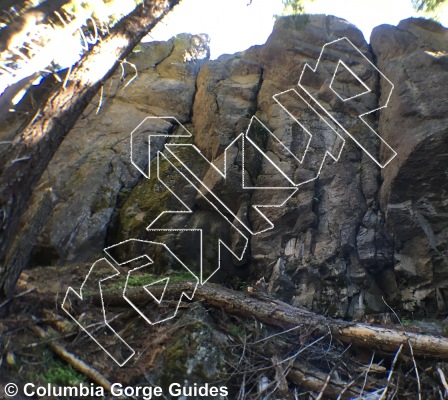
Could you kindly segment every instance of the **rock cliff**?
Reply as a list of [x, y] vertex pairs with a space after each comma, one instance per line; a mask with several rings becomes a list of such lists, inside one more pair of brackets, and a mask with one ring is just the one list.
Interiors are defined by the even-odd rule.
[[[164, 171], [164, 179], [183, 196], [182, 200], [193, 212], [189, 214], [163, 214], [163, 229], [202, 229], [207, 238], [222, 238], [235, 253], [241, 253], [245, 243], [224, 217], [231, 215], [255, 231], [265, 223], [252, 206], [272, 202], [279, 191], [259, 190], [263, 187], [282, 187], [286, 175], [301, 186], [283, 206], [265, 209], [274, 228], [249, 237], [248, 247], [240, 260], [226, 250], [221, 255], [221, 269], [212, 279], [237, 287], [265, 278], [269, 292], [290, 303], [333, 316], [355, 318], [387, 310], [386, 300], [398, 312], [431, 317], [446, 312], [448, 291], [448, 101], [446, 95], [448, 76], [448, 30], [429, 20], [407, 19], [396, 26], [381, 26], [375, 29], [369, 46], [358, 29], [344, 20], [328, 16], [304, 16], [278, 19], [267, 43], [234, 55], [226, 55], [209, 62], [207, 36], [181, 34], [167, 42], [142, 43], [118, 73], [105, 84], [104, 89], [64, 141], [41, 180], [27, 218], [31, 218], [41, 193], [51, 187], [55, 203], [43, 233], [37, 239], [33, 251], [32, 265], [59, 265], [97, 260], [105, 247], [131, 238], [163, 240], [182, 257], [194, 258], [195, 240], [181, 232], [157, 233], [145, 231], [147, 226], [163, 212], [180, 207], [174, 195], [152, 175], [148, 180], [130, 163], [130, 133], [148, 116], [172, 116], [194, 135], [183, 142], [197, 145], [204, 157], [221, 165], [225, 149], [249, 126], [267, 157], [260, 156], [253, 146], [230, 148], [227, 159], [228, 178], [224, 181], [208, 163], [186, 149], [179, 149], [179, 157], [230, 209], [222, 216], [170, 165]], [[315, 93], [323, 108], [358, 138], [367, 152], [341, 130], [317, 120], [308, 106], [295, 103], [290, 91], [278, 98], [302, 126], [272, 97], [296, 87], [306, 63], [314, 68], [324, 45], [345, 36], [360, 52], [352, 51], [353, 69], [371, 91], [366, 101], [348, 109], [344, 100], [329, 89], [329, 80], [308, 80], [310, 92]], [[152, 120], [151, 125], [134, 132], [134, 163], [148, 169], [148, 131], [160, 134], [151, 144], [151, 169], [155, 164], [155, 154], [183, 130], [170, 121]], [[335, 90], [349, 97], [360, 93], [360, 82], [344, 70], [332, 77]], [[365, 133], [365, 125], [358, 115], [385, 103], [391, 88], [388, 79], [395, 85], [387, 107], [368, 115], [368, 121], [383, 140]], [[213, 274], [219, 254], [217, 246], [204, 246], [204, 271]], [[334, 72], [340, 57], [337, 49], [322, 64], [323, 71]], [[302, 164], [296, 159], [307, 147], [306, 125], [314, 135], [308, 149], [308, 162]], [[382, 169], [375, 160], [388, 159], [389, 145], [398, 154]], [[384, 75], [359, 63], [356, 59], [372, 61]], [[325, 151], [339, 155], [338, 162], [328, 156], [320, 166]], [[253, 189], [241, 188], [242, 175]], [[246, 150], [246, 163], [242, 163], [242, 151]], [[167, 267], [160, 267], [159, 274], [167, 273]], [[279, 142], [291, 150], [287, 153]]]

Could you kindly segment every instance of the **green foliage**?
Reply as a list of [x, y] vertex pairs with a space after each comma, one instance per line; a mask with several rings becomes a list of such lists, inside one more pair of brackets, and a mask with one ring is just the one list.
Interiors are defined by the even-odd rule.
[[283, 6], [282, 16], [291, 15], [296, 15], [305, 13], [305, 7], [307, 3], [314, 1], [315, 0], [282, 0]]
[[[436, 18], [440, 6], [444, 4], [448, 4], [448, 0], [410, 0], [415, 10], [427, 14], [435, 13]], [[283, 8], [282, 15], [295, 15], [304, 13], [306, 4], [308, 2], [315, 1], [313, 0], [282, 0]]]
[[[152, 284], [165, 278], [170, 277], [170, 284], [178, 283], [191, 282], [195, 282], [195, 278], [190, 272], [183, 270], [179, 271], [169, 271], [163, 275], [159, 275], [150, 273], [135, 273], [130, 275], [127, 284], [128, 288], [137, 288]], [[126, 274], [122, 274], [116, 281], [113, 285], [109, 285], [106, 290], [123, 290], [126, 282], [127, 277]], [[88, 292], [85, 293], [89, 294]]]
[[242, 339], [245, 335], [245, 329], [244, 327], [232, 324], [229, 328], [229, 332], [232, 336], [237, 337], [241, 337]]
[[161, 279], [160, 277], [155, 276], [152, 274], [142, 274], [140, 275], [132, 274], [129, 276], [128, 283], [128, 287], [142, 287], [146, 285], [148, 285], [157, 281]]
[[425, 13], [430, 13], [435, 12], [438, 8], [440, 6], [443, 4], [447, 4], [448, 0], [412, 0], [413, 7], [418, 11], [421, 11]]
[[142, 287], [146, 285], [151, 284], [164, 278], [169, 277], [171, 284], [175, 283], [192, 282], [195, 278], [187, 271], [173, 271], [167, 275], [161, 276], [155, 275], [150, 273], [137, 275], [133, 274], [130, 275], [128, 281], [128, 287]]
[[[79, 373], [70, 365], [65, 363], [42, 345], [34, 347], [30, 352], [23, 355], [18, 354], [15, 360], [15, 365], [9, 366], [10, 372], [15, 371], [23, 382], [32, 382], [38, 386], [48, 384], [48, 383], [61, 386], [75, 386], [81, 383], [88, 383], [88, 379], [83, 375]], [[30, 363], [28, 357], [35, 362]], [[26, 345], [23, 341], [20, 345]]]
[[78, 385], [81, 383], [86, 382], [86, 378], [80, 374], [70, 365], [65, 364], [61, 361], [57, 361], [54, 365], [50, 367], [44, 375], [44, 380], [49, 383], [57, 385], [66, 386]]
[[303, 0], [282, 0], [283, 6], [283, 10], [282, 14], [285, 15], [294, 15], [305, 12], [304, 11], [304, 9]]

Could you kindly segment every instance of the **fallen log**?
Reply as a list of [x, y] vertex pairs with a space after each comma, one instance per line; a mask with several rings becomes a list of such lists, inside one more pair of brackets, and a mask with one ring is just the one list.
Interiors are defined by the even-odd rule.
[[[448, 359], [448, 338], [404, 331], [402, 327], [396, 328], [390, 327], [372, 326], [364, 323], [344, 321], [323, 316], [288, 304], [265, 295], [255, 294], [251, 295], [231, 290], [215, 284], [207, 284], [196, 289], [195, 300], [202, 300], [206, 305], [221, 309], [231, 314], [235, 314], [247, 317], [253, 317], [266, 324], [279, 327], [284, 329], [303, 324], [311, 327], [316, 335], [324, 335], [330, 332], [333, 338], [347, 344], [352, 344], [365, 348], [377, 349], [384, 352], [395, 353], [402, 344], [404, 353], [415, 356]], [[128, 304], [120, 292], [113, 292], [103, 293], [103, 301], [106, 306], [122, 306]], [[127, 296], [134, 304], [144, 304], [148, 299], [147, 294], [139, 289], [128, 289]], [[170, 296], [191, 289], [191, 283], [172, 284], [166, 289], [165, 296]], [[161, 295], [165, 287], [153, 285], [150, 290], [155, 296]], [[92, 300], [96, 305], [101, 305], [101, 296], [93, 295]]]

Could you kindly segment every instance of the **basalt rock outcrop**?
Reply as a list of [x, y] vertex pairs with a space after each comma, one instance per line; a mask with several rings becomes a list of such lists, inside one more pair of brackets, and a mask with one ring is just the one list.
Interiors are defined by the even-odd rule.
[[[257, 188], [282, 186], [283, 175], [278, 175], [278, 167], [294, 181], [304, 183], [283, 206], [265, 210], [274, 228], [249, 237], [246, 251], [240, 259], [214, 247], [204, 247], [204, 270], [213, 273], [219, 254], [222, 267], [213, 279], [238, 287], [265, 277], [268, 291], [282, 300], [333, 316], [354, 318], [387, 310], [386, 301], [398, 311], [431, 316], [446, 312], [448, 281], [448, 100], [446, 95], [448, 78], [448, 30], [434, 22], [418, 19], [405, 20], [397, 26], [376, 27], [369, 46], [360, 31], [346, 21], [331, 16], [303, 16], [278, 19], [266, 44], [208, 62], [207, 38], [202, 35], [180, 35], [170, 41], [144, 44], [129, 58], [123, 75], [117, 74], [105, 85], [103, 97], [89, 108], [59, 149], [35, 193], [51, 188], [56, 204], [33, 250], [32, 265], [61, 264], [99, 259], [105, 247], [132, 238], [163, 241], [183, 257], [190, 257], [197, 242], [182, 232], [147, 233], [146, 226], [163, 212], [180, 207], [171, 193], [153, 174], [149, 180], [130, 163], [130, 133], [148, 116], [173, 116], [194, 136], [182, 143], [195, 144], [206, 158], [222, 166], [224, 150], [249, 126], [259, 133], [259, 146], [268, 158], [247, 146], [243, 164], [243, 149], [236, 144], [227, 155], [228, 180], [223, 181], [208, 163], [179, 148], [179, 157], [222, 199], [237, 218], [254, 229], [265, 223], [251, 205], [268, 204], [274, 192]], [[387, 107], [369, 115], [369, 123], [398, 155], [382, 169], [371, 158], [381, 159], [389, 150], [375, 135], [367, 135], [362, 142], [371, 156], [346, 135], [340, 135], [313, 115], [305, 103], [294, 103], [294, 97], [278, 97], [304, 126], [300, 126], [272, 97], [296, 87], [306, 63], [314, 68], [324, 45], [345, 36], [359, 51], [351, 50], [353, 59], [371, 60], [384, 75], [353, 62], [354, 73], [371, 89], [368, 100], [351, 109], [329, 89], [329, 80], [306, 81], [324, 109], [352, 133], [362, 135], [366, 126], [358, 115], [377, 107], [389, 94], [387, 77], [395, 86]], [[169, 186], [183, 193], [182, 201], [193, 213], [163, 215], [162, 226], [166, 229], [204, 229], [205, 236], [223, 239], [234, 252], [240, 252], [245, 245], [226, 219], [171, 166], [162, 172]], [[170, 120], [153, 120], [147, 129], [133, 132], [142, 146], [134, 151], [134, 163], [153, 168], [157, 149], [170, 158], [163, 145], [185, 131]], [[335, 90], [349, 97], [359, 94], [360, 82], [343, 70], [331, 81]], [[336, 70], [340, 54], [337, 49], [322, 65], [329, 75]], [[301, 164], [291, 155], [305, 154], [308, 138], [305, 127], [314, 135], [308, 147], [308, 162]], [[152, 160], [148, 161], [147, 132], [159, 133], [151, 143]], [[338, 162], [327, 156], [321, 170], [319, 165], [326, 150], [338, 155]], [[241, 188], [241, 175], [253, 189]], [[277, 142], [283, 143], [292, 153], [285, 152]], [[274, 133], [271, 137], [260, 123]]]
[[435, 22], [425, 20], [412, 19], [401, 22], [397, 27], [387, 26], [378, 27], [373, 32], [371, 42], [378, 66], [395, 84], [395, 96], [391, 97], [390, 105], [379, 114], [379, 129], [382, 135], [391, 145], [396, 147], [398, 155], [393, 163], [382, 171], [383, 182], [379, 194], [380, 205], [385, 217], [388, 232], [394, 242], [394, 270], [398, 290], [394, 290], [404, 307], [409, 310], [423, 308], [428, 313], [446, 313], [448, 258], [447, 202], [448, 142], [448, 99], [446, 93], [448, 78], [448, 31]]

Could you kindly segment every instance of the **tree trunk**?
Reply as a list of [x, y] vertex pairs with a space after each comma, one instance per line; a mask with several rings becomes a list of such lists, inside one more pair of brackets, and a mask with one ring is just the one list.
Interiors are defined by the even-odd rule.
[[2, 157], [0, 167], [0, 299], [11, 296], [16, 282], [24, 265], [20, 264], [7, 264], [5, 261], [12, 243], [18, 230], [20, 217], [26, 209], [33, 189], [37, 183], [60, 144], [104, 82], [114, 71], [119, 64], [154, 26], [159, 20], [177, 4], [180, 0], [160, 0], [151, 2], [145, 2], [127, 17], [121, 20], [104, 40], [98, 43], [74, 68], [65, 87], [58, 87], [55, 91], [39, 109], [31, 121], [22, 132], [20, 138], [7, 145], [7, 157]]

